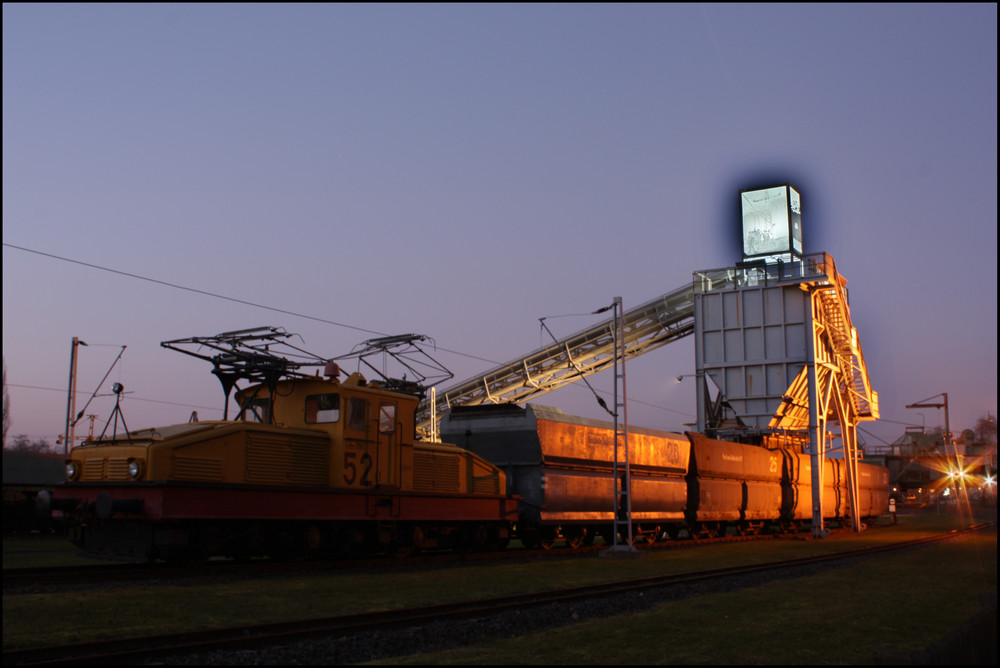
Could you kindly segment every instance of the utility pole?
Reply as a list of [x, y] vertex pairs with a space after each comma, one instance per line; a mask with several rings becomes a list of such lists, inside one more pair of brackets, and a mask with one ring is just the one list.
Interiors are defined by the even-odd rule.
[[75, 434], [75, 407], [77, 360], [77, 349], [80, 345], [87, 346], [88, 344], [77, 337], [73, 337], [72, 341], [69, 377], [67, 410], [64, 437], [65, 435], [64, 452], [67, 455], [73, 446]]
[[[911, 404], [904, 406], [908, 409], [929, 407], [938, 408], [944, 408], [945, 416], [945, 443], [946, 447], [952, 445], [952, 435], [950, 427], [948, 397], [948, 393], [941, 393], [943, 394], [934, 395], [916, 403]], [[931, 403], [929, 400], [939, 396], [943, 397], [943, 403]]]
[[[953, 455], [955, 459], [955, 465], [958, 474], [955, 480], [955, 485], [956, 493], [962, 492], [963, 497], [967, 493], [965, 487], [964, 465], [959, 456], [957, 447], [953, 442], [949, 416], [948, 393], [940, 393], [942, 394], [932, 396], [913, 404], [906, 405], [906, 409], [931, 407], [934, 408], [944, 408], [945, 420], [945, 459]], [[939, 396], [943, 398], [943, 403], [939, 402], [930, 402], [929, 400]]]
[[[624, 316], [621, 297], [615, 297], [613, 304], [612, 336], [615, 354], [614, 367], [614, 459], [613, 467], [614, 503], [613, 545], [604, 551], [601, 555], [636, 555], [636, 549], [632, 540], [631, 499], [631, 487], [628, 442], [627, 398], [625, 372], [626, 342], [624, 328]], [[619, 543], [619, 533], [624, 537], [624, 543]]]

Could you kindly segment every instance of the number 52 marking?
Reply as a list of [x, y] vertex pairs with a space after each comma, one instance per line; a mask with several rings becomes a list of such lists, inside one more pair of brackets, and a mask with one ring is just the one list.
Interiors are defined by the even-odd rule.
[[[363, 486], [371, 486], [372, 484], [370, 477], [373, 460], [367, 453], [361, 453], [350, 451], [345, 451], [344, 460], [344, 472], [343, 476], [345, 481], [348, 485], [354, 485], [358, 477], [359, 472], [358, 465], [360, 462], [360, 484]], [[354, 460], [360, 460], [357, 464]]]

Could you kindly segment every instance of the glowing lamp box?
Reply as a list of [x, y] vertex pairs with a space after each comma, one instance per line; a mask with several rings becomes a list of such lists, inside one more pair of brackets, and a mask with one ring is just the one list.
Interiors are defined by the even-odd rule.
[[799, 193], [788, 184], [761, 189], [740, 191], [742, 219], [742, 250], [744, 258], [752, 258], [788, 254], [802, 256], [801, 199]]

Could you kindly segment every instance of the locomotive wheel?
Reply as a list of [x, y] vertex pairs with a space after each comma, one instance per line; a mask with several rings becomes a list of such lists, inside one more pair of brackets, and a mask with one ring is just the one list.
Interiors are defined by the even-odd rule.
[[199, 542], [198, 554], [202, 556], [205, 560], [217, 554], [222, 554], [222, 548], [224, 541], [222, 533], [217, 527], [213, 525], [202, 527], [198, 534]]
[[425, 539], [425, 533], [423, 528], [418, 525], [414, 525], [410, 530], [410, 542], [415, 549], [419, 550], [424, 545]]
[[395, 526], [387, 524], [379, 528], [379, 541], [385, 554], [398, 559], [404, 559], [416, 551], [413, 542], [414, 530], [418, 539], [422, 538], [422, 532], [419, 527], [412, 525], [403, 525]]
[[313, 554], [319, 551], [323, 544], [323, 534], [320, 528], [314, 525], [306, 527], [306, 528], [303, 534], [303, 538], [306, 551], [311, 554]]
[[410, 556], [414, 552], [414, 548], [411, 546], [395, 543], [389, 545], [386, 550], [386, 553], [390, 556], [397, 559], [404, 559]]
[[501, 536], [501, 528], [494, 526], [490, 526], [487, 531], [488, 535], [487, 544], [487, 548], [493, 550], [503, 550], [509, 545], [509, 537], [505, 529]]

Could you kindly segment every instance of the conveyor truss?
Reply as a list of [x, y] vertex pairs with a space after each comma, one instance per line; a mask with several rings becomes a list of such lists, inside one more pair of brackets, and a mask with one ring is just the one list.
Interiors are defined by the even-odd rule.
[[[439, 417], [451, 407], [499, 403], [522, 403], [611, 367], [614, 361], [613, 320], [607, 319], [436, 393], [434, 411]], [[796, 272], [788, 263], [780, 270], [771, 264], [757, 279], [797, 282], [814, 293], [815, 304], [813, 321], [823, 375], [835, 374], [841, 387], [839, 394], [857, 420], [872, 420], [878, 417], [877, 393], [873, 392], [856, 330], [852, 327], [844, 279], [837, 272], [832, 258], [824, 253], [804, 258]], [[737, 267], [697, 272], [692, 284], [683, 286], [625, 312], [624, 317], [625, 359], [634, 358], [692, 334], [694, 330], [694, 291], [734, 289], [745, 284], [749, 275], [760, 270]], [[776, 431], [808, 428], [807, 372], [804, 368], [785, 393], [787, 399], [776, 412], [770, 428]], [[418, 430], [426, 431], [431, 424], [432, 400], [427, 397], [420, 405], [417, 416]]]
[[[435, 394], [433, 409], [431, 398], [425, 399], [417, 410], [417, 431], [427, 432], [431, 426], [433, 412], [439, 417], [453, 406], [470, 406], [493, 403], [522, 403], [612, 367], [615, 360], [613, 319], [609, 319], [577, 332]], [[686, 285], [623, 313], [625, 360], [633, 358], [690, 335], [694, 327], [693, 286]]]

